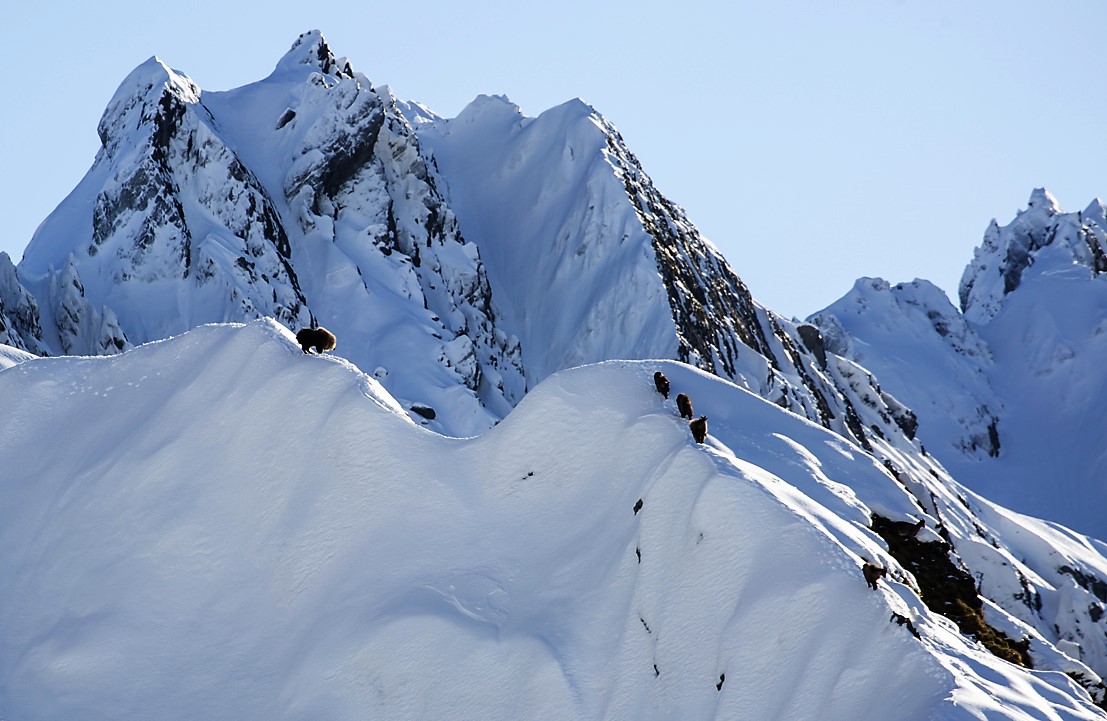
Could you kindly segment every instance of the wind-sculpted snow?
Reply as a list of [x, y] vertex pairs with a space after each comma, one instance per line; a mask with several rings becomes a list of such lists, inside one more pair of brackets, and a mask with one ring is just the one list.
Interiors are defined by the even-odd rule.
[[[534, 389], [502, 424], [475, 439], [449, 439], [419, 428], [377, 382], [339, 358], [304, 356], [287, 330], [269, 321], [242, 326], [208, 326], [113, 357], [30, 360], [0, 371], [0, 396], [13, 401], [0, 420], [0, 455], [22, 459], [0, 478], [0, 608], [0, 717], [27, 720], [160, 718], [623, 719], [1103, 719], [1067, 675], [1013, 667], [980, 649], [921, 603], [909, 579], [867, 527], [871, 511], [903, 519], [919, 510], [911, 493], [859, 447], [713, 376], [673, 362], [612, 362], [557, 374]], [[695, 444], [674, 406], [651, 388], [659, 368], [712, 419], [708, 444]], [[889, 565], [890, 575], [874, 593], [860, 577], [861, 557]], [[1062, 658], [1042, 641], [1038, 658], [1043, 669]], [[1030, 528], [1011, 515], [1005, 533], [1027, 533]], [[895, 613], [912, 622], [920, 638], [888, 619]]]

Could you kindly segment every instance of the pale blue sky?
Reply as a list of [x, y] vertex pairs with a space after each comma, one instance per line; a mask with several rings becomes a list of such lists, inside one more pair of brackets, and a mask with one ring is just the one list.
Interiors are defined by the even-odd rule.
[[1104, 90], [1107, 1], [921, 0], [725, 2], [607, 2], [568, 0], [538, 4], [509, 0], [468, 4], [445, 1], [366, 3], [271, 2], [245, 5], [207, 0], [161, 5], [121, 0], [67, 4], [46, 0], [35, 3], [6, 3], [0, 11], [8, 49], [0, 66], [0, 247], [17, 261], [37, 225], [80, 180], [97, 151], [96, 125], [105, 105], [129, 70], [155, 54], [208, 90], [224, 90], [264, 78], [301, 31], [320, 28], [333, 48], [377, 84], [390, 84], [396, 94], [451, 117], [478, 93], [506, 94], [530, 116], [574, 97], [584, 98], [615, 124], [663, 193], [685, 207], [693, 221], [723, 252], [760, 301], [787, 315], [806, 316], [842, 296], [859, 276], [880, 276], [894, 282], [928, 277], [955, 298], [957, 282], [991, 217], [1006, 224], [1038, 185], [1048, 187], [1068, 211], [1107, 194], [1107, 95]]

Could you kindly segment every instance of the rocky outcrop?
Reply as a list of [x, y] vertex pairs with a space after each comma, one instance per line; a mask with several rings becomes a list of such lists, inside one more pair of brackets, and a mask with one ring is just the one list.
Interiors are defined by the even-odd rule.
[[18, 349], [41, 355], [47, 354], [47, 349], [43, 341], [38, 304], [34, 296], [20, 284], [15, 267], [6, 253], [0, 252], [0, 344], [11, 346]]
[[131, 347], [113, 311], [105, 307], [96, 310], [86, 296], [74, 261], [72, 256], [60, 271], [52, 272], [49, 276], [49, 306], [56, 329], [62, 353], [68, 355], [113, 355]]

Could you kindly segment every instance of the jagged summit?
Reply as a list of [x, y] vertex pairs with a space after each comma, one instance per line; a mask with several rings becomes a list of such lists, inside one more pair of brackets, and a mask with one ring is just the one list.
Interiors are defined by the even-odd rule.
[[994, 219], [985, 233], [983, 242], [974, 252], [973, 260], [966, 268], [959, 286], [959, 297], [962, 310], [970, 321], [980, 324], [988, 323], [999, 311], [1006, 296], [1020, 286], [1030, 273], [1037, 276], [1060, 273], [1077, 273], [1086, 276], [1096, 275], [1107, 270], [1107, 223], [1103, 205], [1094, 200], [1083, 213], [1064, 213], [1056, 199], [1046, 189], [1038, 188], [1031, 194], [1027, 208], [1019, 212], [1010, 224], [1001, 227]]
[[1045, 188], [1036, 188], [1032, 190], [1028, 203], [1028, 211], [1035, 210], [1042, 211], [1050, 215], [1056, 214], [1062, 212], [1060, 204], [1054, 196]]
[[355, 75], [353, 68], [345, 58], [336, 58], [325, 38], [319, 30], [311, 30], [300, 35], [288, 51], [277, 63], [273, 74], [292, 71], [302, 71], [304, 66], [327, 75], [344, 78], [351, 78]]
[[[195, 83], [185, 75], [172, 69], [158, 57], [153, 56], [134, 70], [124, 79], [108, 104], [98, 125], [98, 134], [105, 152], [112, 156], [119, 148], [137, 144], [130, 134], [152, 126], [150, 121], [178, 111], [174, 107], [175, 103], [192, 104], [199, 103], [201, 91]], [[154, 124], [154, 130], [162, 126]]]

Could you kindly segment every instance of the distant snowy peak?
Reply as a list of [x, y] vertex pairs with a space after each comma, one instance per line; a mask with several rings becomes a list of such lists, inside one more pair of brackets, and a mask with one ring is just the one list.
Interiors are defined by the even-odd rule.
[[1005, 227], [993, 222], [967, 270], [961, 288], [962, 315], [932, 285], [919, 281], [892, 286], [879, 279], [861, 279], [845, 297], [812, 317], [830, 351], [851, 358], [873, 372], [883, 387], [918, 414], [920, 439], [953, 475], [993, 500], [1103, 538], [1107, 528], [1101, 509], [1107, 501], [1107, 491], [1101, 481], [1107, 468], [1102, 452], [1102, 409], [1107, 399], [1107, 383], [1102, 370], [1107, 361], [1107, 256], [1107, 213], [1098, 200], [1079, 213], [1065, 213], [1045, 190], [1035, 190], [1028, 205]]
[[905, 319], [915, 332], [915, 336], [924, 337], [934, 333], [960, 354], [975, 359], [978, 364], [986, 365], [992, 361], [986, 345], [969, 326], [942, 290], [929, 281], [921, 279], [893, 285], [881, 278], [860, 278], [846, 295], [827, 308], [812, 316], [811, 320], [821, 327], [829, 351], [865, 362], [865, 353], [852, 334], [862, 322], [870, 330], [901, 333]]
[[974, 459], [999, 454], [996, 414], [1001, 406], [984, 373], [994, 363], [989, 348], [951, 303], [943, 291], [924, 279], [893, 285], [880, 278], [860, 278], [845, 296], [808, 319], [822, 331], [827, 350], [856, 362], [869, 369], [901, 401], [917, 413], [922, 437], [931, 445], [944, 444], [935, 450], [944, 461], [951, 450]]
[[973, 259], [963, 274], [959, 289], [960, 303], [966, 318], [972, 322], [981, 324], [989, 322], [998, 312], [1005, 296], [1019, 287], [1030, 274], [1075, 273], [1083, 277], [1092, 277], [1107, 270], [1107, 208], [1098, 200], [1092, 202], [1084, 212], [1063, 213], [1055, 198], [1046, 189], [1035, 189], [1031, 196], [1026, 209], [1019, 212], [1010, 224], [1001, 227], [993, 220], [986, 232], [982, 245], [975, 250]]

